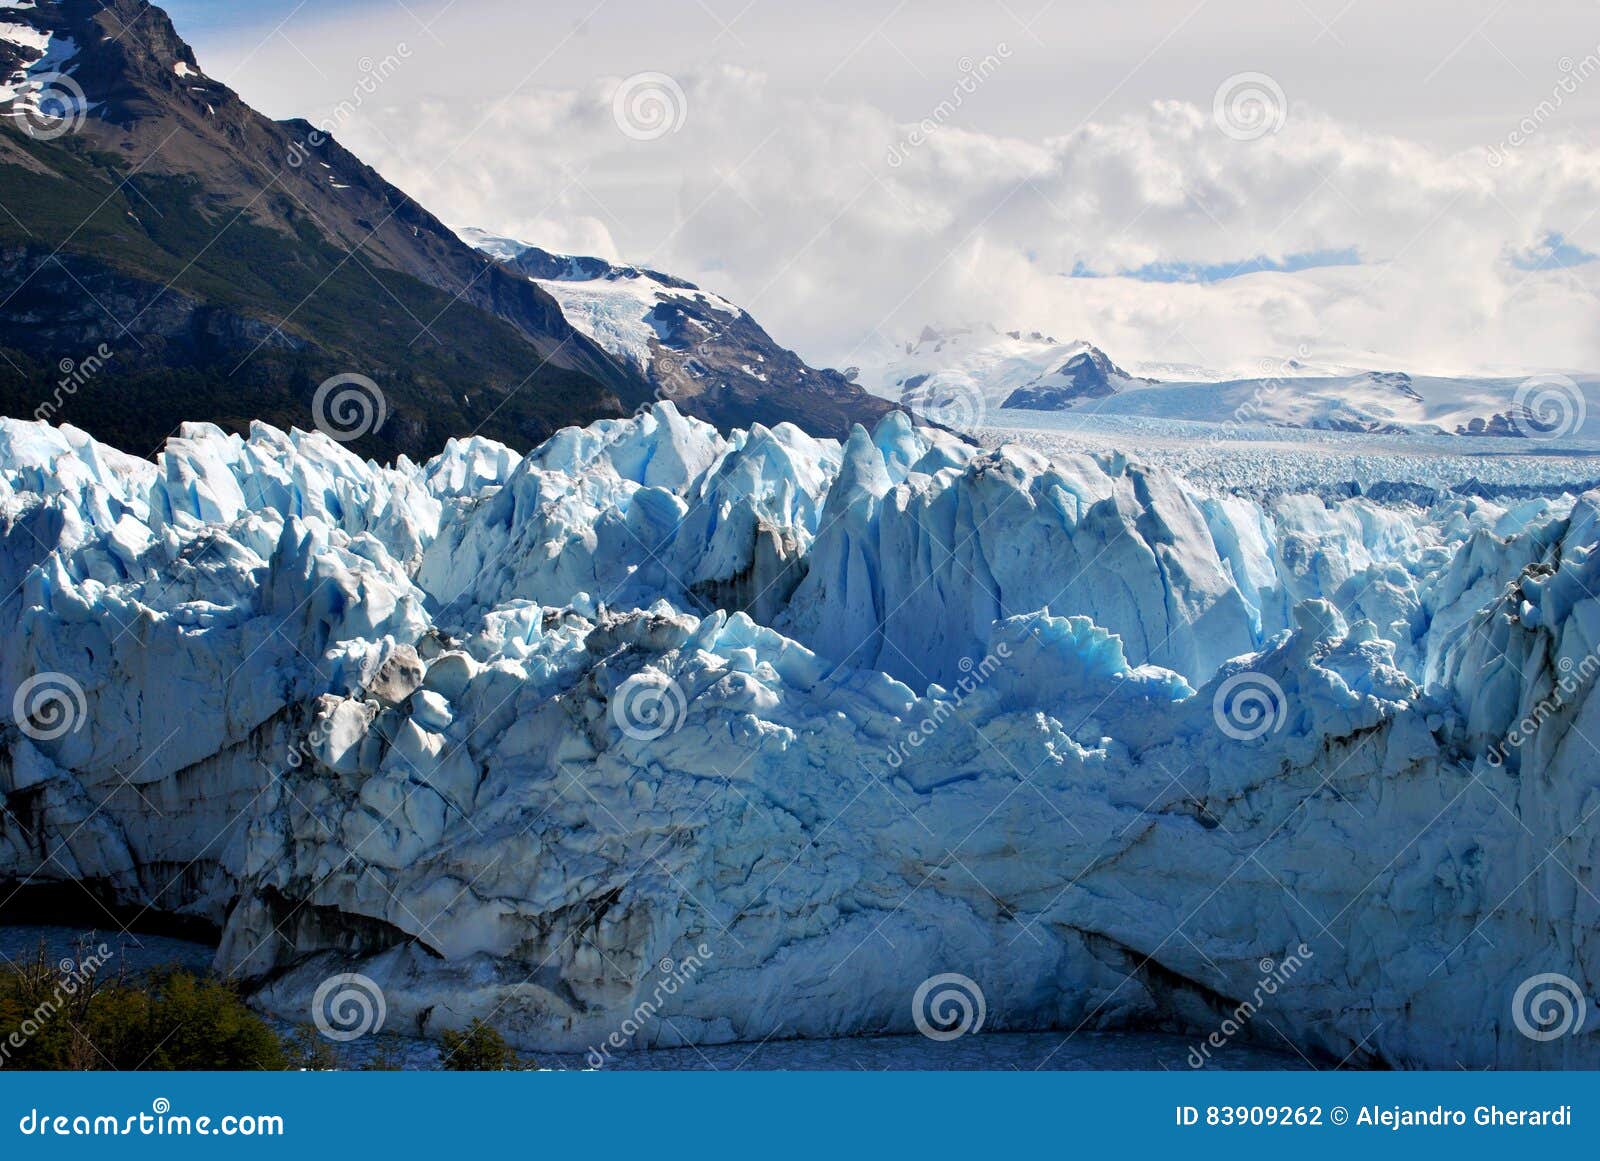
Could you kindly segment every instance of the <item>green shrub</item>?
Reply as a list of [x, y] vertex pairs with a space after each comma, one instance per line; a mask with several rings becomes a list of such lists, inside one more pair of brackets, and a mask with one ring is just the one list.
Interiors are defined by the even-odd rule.
[[40, 944], [37, 954], [0, 972], [0, 1068], [51, 1070], [238, 1070], [283, 1069], [287, 1063], [281, 1042], [265, 1022], [246, 1007], [237, 989], [224, 982], [172, 967], [134, 978], [124, 973], [111, 980], [94, 975], [63, 975]]
[[464, 1032], [445, 1031], [442, 1037], [442, 1068], [454, 1071], [500, 1071], [531, 1067], [531, 1062], [522, 1062], [499, 1033], [476, 1017]]
[[307, 1071], [337, 1071], [340, 1067], [340, 1061], [330, 1042], [311, 1026], [302, 1025], [297, 1027], [292, 1037], [285, 1042], [285, 1048], [291, 1069]]

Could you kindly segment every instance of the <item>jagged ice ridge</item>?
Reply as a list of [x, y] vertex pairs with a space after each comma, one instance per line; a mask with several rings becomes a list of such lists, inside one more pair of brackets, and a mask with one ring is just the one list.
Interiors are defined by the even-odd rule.
[[[1466, 497], [1425, 508], [1292, 494], [1264, 504], [1206, 493], [1119, 455], [1046, 456], [1014, 445], [986, 451], [894, 416], [838, 445], [785, 425], [724, 436], [667, 405], [560, 433], [524, 458], [486, 439], [455, 440], [429, 463], [364, 463], [322, 434], [188, 426], [151, 465], [67, 429], [0, 419], [0, 587], [8, 631], [0, 698], [23, 711], [0, 737], [0, 872], [5, 888], [77, 880], [125, 909], [203, 919], [221, 932], [216, 966], [253, 984], [260, 1005], [302, 1022], [316, 985], [336, 971], [364, 972], [383, 986], [391, 1027], [433, 1036], [482, 1016], [527, 1048], [582, 1050], [605, 1040], [654, 992], [664, 962], [709, 950], [696, 976], [629, 1036], [646, 1046], [912, 1030], [912, 993], [930, 975], [960, 971], [984, 989], [990, 1029], [1160, 1027], [1204, 1035], [1253, 992], [1265, 960], [1313, 952], [1243, 1034], [1336, 1059], [1414, 1067], [1600, 1065], [1593, 1033], [1540, 1043], [1516, 1031], [1510, 1001], [1527, 976], [1558, 970], [1594, 991], [1600, 902], [1593, 892], [1600, 703], [1588, 697], [1600, 627], [1600, 493], [1505, 506]], [[65, 679], [72, 729], [52, 729], [40, 678]], [[1521, 746], [1504, 743], [1535, 710], [1540, 724]]]

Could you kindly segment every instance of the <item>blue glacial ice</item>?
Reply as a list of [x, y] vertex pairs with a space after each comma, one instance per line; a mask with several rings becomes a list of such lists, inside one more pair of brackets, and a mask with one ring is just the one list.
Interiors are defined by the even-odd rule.
[[[484, 439], [456, 440], [428, 464], [363, 462], [322, 434], [187, 426], [153, 463], [130, 459], [69, 428], [0, 420], [0, 584], [9, 642], [0, 664], [0, 698], [19, 711], [0, 736], [0, 875], [10, 886], [79, 880], [128, 910], [192, 916], [220, 930], [217, 967], [252, 983], [264, 1007], [302, 1022], [316, 985], [337, 971], [361, 972], [382, 984], [391, 1026], [432, 1037], [482, 1016], [527, 1048], [581, 1052], [624, 1028], [638, 1047], [912, 1032], [912, 993], [931, 975], [959, 971], [983, 988], [991, 1030], [1152, 1028], [1202, 1036], [1253, 993], [1268, 960], [1302, 962], [1245, 1035], [1337, 1061], [1428, 1067], [1600, 1065], [1600, 1037], [1528, 1038], [1512, 1018], [1518, 984], [1541, 971], [1600, 981], [1595, 875], [1600, 701], [1589, 711], [1600, 633], [1600, 494], [1505, 503], [1462, 497], [1426, 507], [1292, 493], [1261, 501], [1208, 492], [1118, 454], [978, 447], [894, 416], [838, 445], [785, 426], [724, 435], [662, 403], [634, 417], [561, 432], [525, 457]], [[702, 961], [695, 978], [636, 1019], [667, 962]]]

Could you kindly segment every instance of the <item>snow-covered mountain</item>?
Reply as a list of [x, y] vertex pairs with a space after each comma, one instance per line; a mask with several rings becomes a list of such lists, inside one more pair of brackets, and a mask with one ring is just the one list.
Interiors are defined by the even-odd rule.
[[1117, 366], [1098, 348], [1084, 344], [1082, 349], [1068, 356], [1060, 366], [1010, 393], [1000, 405], [1005, 408], [1033, 410], [1063, 410], [1088, 401], [1104, 399], [1152, 380], [1138, 380]]
[[747, 311], [682, 279], [654, 270], [608, 263], [595, 257], [556, 255], [531, 244], [473, 228], [458, 230], [460, 238], [526, 277], [556, 299], [569, 324], [652, 383], [659, 398], [670, 398], [686, 411], [725, 426], [773, 425], [793, 419], [815, 434], [845, 436], [855, 422], [873, 424], [891, 409], [836, 370], [811, 368], [793, 352], [778, 345]]
[[1263, 362], [1261, 374], [1240, 377], [1209, 373], [1193, 367], [1138, 365], [1136, 374], [1122, 369], [1101, 350], [1083, 341], [1063, 343], [1039, 333], [1000, 332], [992, 328], [934, 330], [929, 326], [918, 339], [868, 362], [859, 380], [871, 390], [965, 429], [989, 423], [1024, 427], [1031, 411], [1063, 411], [1208, 423], [1241, 424], [1378, 433], [1415, 433], [1600, 439], [1600, 376], [1556, 374], [1487, 377], [1423, 375], [1323, 365], [1296, 358]]
[[[604, 350], [572, 323], [540, 284], [491, 261], [341, 145], [330, 125], [268, 119], [204, 69], [164, 12], [141, 0], [12, 0], [0, 7], [0, 247], [0, 413], [70, 422], [133, 454], [151, 455], [182, 422], [205, 420], [242, 432], [252, 420], [341, 430], [346, 417], [320, 414], [322, 384], [358, 374], [372, 420], [348, 435], [359, 452], [377, 458], [433, 456], [448, 438], [478, 432], [527, 450], [565, 425], [629, 414], [658, 395], [660, 381]], [[873, 423], [890, 409], [878, 398], [788, 356], [781, 374], [703, 359], [707, 380], [682, 383], [683, 408], [724, 428], [790, 421], [818, 434], [844, 436], [854, 421]], [[753, 322], [727, 322], [736, 344], [759, 348]], [[373, 64], [382, 76], [400, 65], [393, 55]], [[692, 318], [710, 326], [726, 316], [709, 310]], [[73, 375], [94, 354], [94, 374]]]
[[[140, 0], [37, 0], [0, 6], [0, 205], [0, 282], [10, 291], [0, 303], [0, 413], [69, 421], [134, 454], [150, 455], [182, 421], [209, 420], [244, 431], [252, 418], [305, 427], [318, 420], [316, 391], [330, 377], [359, 372], [382, 394], [382, 419], [352, 436], [361, 452], [383, 458], [432, 455], [450, 435], [479, 431], [528, 448], [566, 424], [629, 413], [651, 397], [650, 387], [569, 326], [552, 299], [463, 244], [430, 213], [340, 145], [332, 133], [300, 120], [273, 122], [207, 72], [163, 11]], [[71, 375], [97, 352], [93, 374]]]
[[57, 74], [70, 73], [79, 54], [79, 45], [67, 28], [19, 18], [36, 11], [36, 3], [12, 1], [0, 5], [0, 104], [8, 104], [8, 115], [13, 118], [59, 118], [79, 115], [92, 109], [92, 104], [81, 91], [50, 82]]
[[975, 329], [925, 327], [917, 339], [868, 361], [860, 370], [859, 382], [880, 395], [897, 400], [919, 412], [958, 420], [952, 426], [963, 426], [962, 419], [1006, 407], [1052, 410], [1066, 408], [1087, 400], [1101, 400], [1133, 387], [1151, 382], [1128, 374], [1092, 345], [1080, 341], [1063, 343], [1038, 332], [1001, 332], [991, 327]]
[[[13, 628], [0, 663], [0, 701], [16, 710], [0, 731], [0, 871], [6, 890], [80, 880], [107, 904], [215, 925], [219, 967], [256, 987], [256, 1001], [302, 1023], [323, 980], [358, 971], [383, 988], [390, 1026], [433, 1036], [483, 1016], [522, 1046], [586, 1050], [610, 1037], [659, 1045], [910, 1030], [918, 985], [956, 971], [982, 988], [989, 1029], [1155, 1027], [1207, 1035], [1291, 955], [1298, 969], [1241, 1031], [1348, 1064], [1533, 1067], [1600, 1064], [1600, 1035], [1530, 1039], [1512, 1008], [1524, 980], [1557, 971], [1593, 996], [1600, 969], [1592, 875], [1597, 849], [1600, 599], [1600, 494], [1505, 503], [1458, 497], [1427, 508], [1289, 494], [1266, 503], [1209, 494], [1120, 456], [981, 449], [894, 415], [838, 444], [785, 425], [724, 434], [661, 403], [634, 417], [561, 432], [524, 458], [484, 438], [453, 442], [434, 460], [381, 467], [314, 433], [187, 427], [153, 464], [119, 455], [72, 429], [0, 420], [0, 608]], [[691, 957], [694, 979], [662, 995], [662, 974]]]
[[1600, 377], [1558, 374], [1503, 378], [1473, 378], [1412, 375], [1377, 371], [1335, 375], [1297, 374], [1289, 367], [1286, 371], [1249, 379], [1192, 383], [1171, 382], [1127, 392], [1107, 400], [1079, 405], [1103, 415], [1360, 432], [1507, 436], [1534, 439], [1559, 438], [1600, 439]]

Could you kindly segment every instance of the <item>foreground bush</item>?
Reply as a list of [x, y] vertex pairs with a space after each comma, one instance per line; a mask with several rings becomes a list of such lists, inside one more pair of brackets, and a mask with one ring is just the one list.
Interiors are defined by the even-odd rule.
[[[35, 954], [0, 967], [0, 1070], [335, 1070], [357, 1066], [372, 1070], [398, 1070], [405, 1062], [404, 1041], [381, 1035], [358, 1065], [310, 1026], [300, 1026], [281, 1039], [272, 1026], [247, 1007], [238, 989], [221, 979], [173, 967], [139, 975], [111, 970], [109, 953], [99, 957], [80, 949], [76, 960], [55, 962], [41, 942]], [[464, 1031], [443, 1034], [440, 1067], [457, 1071], [498, 1071], [535, 1067], [532, 1062], [520, 1059], [499, 1033], [479, 1019]]]
[[460, 1071], [499, 1071], [532, 1067], [531, 1063], [520, 1060], [501, 1035], [480, 1019], [474, 1019], [464, 1032], [445, 1031], [442, 1036], [441, 1065], [445, 1070]]
[[263, 1020], [247, 1008], [237, 990], [225, 982], [177, 969], [160, 970], [140, 977], [121, 975], [109, 979], [81, 968], [69, 972], [47, 958], [42, 944], [35, 956], [0, 969], [0, 1068], [50, 1070], [247, 1070], [284, 1068], [287, 1062], [280, 1040]]

